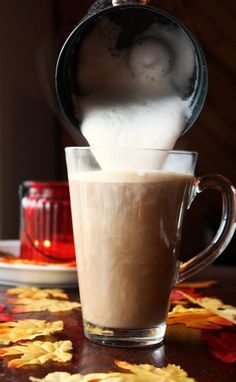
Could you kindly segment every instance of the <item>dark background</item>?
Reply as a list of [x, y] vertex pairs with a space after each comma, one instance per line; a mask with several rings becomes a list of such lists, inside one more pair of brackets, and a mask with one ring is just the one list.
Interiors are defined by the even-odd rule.
[[[66, 179], [64, 152], [64, 146], [82, 144], [81, 139], [64, 118], [57, 103], [54, 86], [54, 73], [57, 56], [64, 40], [77, 24], [93, 2], [88, 0], [0, 0], [0, 239], [18, 239], [19, 218], [18, 186], [25, 179]], [[191, 129], [178, 142], [176, 148], [197, 151], [199, 156], [196, 174], [218, 173], [223, 174], [236, 184], [235, 161], [236, 157], [235, 120], [236, 103], [235, 76], [235, 24], [236, 8], [234, 0], [158, 0], [151, 4], [174, 15], [187, 25], [200, 42], [207, 60], [209, 75], [209, 89], [206, 102], [200, 116]], [[220, 198], [214, 191], [208, 191], [198, 198], [187, 215], [185, 224], [182, 257], [185, 258], [202, 249], [211, 238], [217, 227], [220, 217]], [[236, 241], [235, 236], [230, 245], [218, 261], [227, 264], [236, 264]]]

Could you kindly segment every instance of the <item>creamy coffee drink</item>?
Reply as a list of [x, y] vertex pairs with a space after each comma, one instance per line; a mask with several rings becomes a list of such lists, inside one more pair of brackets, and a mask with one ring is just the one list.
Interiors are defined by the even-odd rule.
[[126, 172], [93, 171], [74, 174], [69, 174], [74, 235], [77, 256], [80, 292], [83, 314], [83, 319], [87, 322], [101, 327], [133, 329], [152, 328], [165, 323], [168, 309], [170, 292], [175, 280], [176, 265], [180, 238], [180, 226], [182, 219], [182, 212], [185, 208], [191, 176], [181, 173], [155, 171], [139, 172]]

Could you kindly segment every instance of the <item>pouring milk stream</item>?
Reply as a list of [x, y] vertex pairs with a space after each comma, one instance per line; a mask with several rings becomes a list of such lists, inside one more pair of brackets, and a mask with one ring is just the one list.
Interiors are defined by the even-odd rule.
[[[58, 98], [62, 109], [73, 126], [85, 137], [91, 147], [136, 147], [172, 150], [176, 141], [195, 121], [204, 103], [207, 90], [207, 70], [205, 60], [201, 49], [189, 30], [178, 20], [169, 14], [147, 5], [148, 1], [114, 1], [105, 0], [95, 2], [86, 15], [68, 37], [59, 55], [56, 71], [56, 83]], [[111, 159], [103, 158], [94, 153], [101, 168], [107, 168]]]
[[[195, 59], [193, 48], [182, 29], [173, 24], [164, 25], [156, 22], [135, 39], [132, 45], [122, 49], [117, 49], [117, 42], [120, 32], [120, 27], [116, 25], [107, 17], [103, 17], [90, 32], [80, 46], [78, 61], [78, 67], [77, 80], [84, 95], [77, 98], [82, 116], [81, 132], [92, 147], [130, 147], [164, 149], [171, 150], [184, 129], [187, 119], [191, 116], [192, 110], [191, 105], [192, 95], [189, 91], [194, 73]], [[104, 169], [114, 168], [112, 157], [103, 157], [98, 152], [94, 151], [95, 156], [100, 166]], [[160, 158], [152, 158], [156, 165]], [[97, 54], [97, 46], [99, 46], [99, 58]]]

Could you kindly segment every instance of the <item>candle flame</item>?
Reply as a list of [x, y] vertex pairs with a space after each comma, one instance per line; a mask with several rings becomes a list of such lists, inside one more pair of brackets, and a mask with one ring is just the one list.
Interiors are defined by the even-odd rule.
[[44, 240], [43, 244], [45, 248], [46, 246], [48, 249], [51, 245], [51, 242], [48, 240]]

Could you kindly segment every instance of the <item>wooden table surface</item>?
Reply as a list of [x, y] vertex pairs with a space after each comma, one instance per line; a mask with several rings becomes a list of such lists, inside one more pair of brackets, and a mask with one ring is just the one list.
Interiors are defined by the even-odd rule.
[[[42, 377], [53, 371], [67, 371], [71, 373], [80, 373], [84, 374], [92, 372], [105, 372], [116, 369], [113, 363], [113, 359], [124, 360], [133, 363], [149, 363], [157, 367], [165, 366], [169, 363], [179, 365], [193, 378], [200, 382], [236, 382], [236, 365], [231, 363], [226, 363], [214, 357], [210, 352], [205, 342], [201, 338], [199, 329], [189, 329], [182, 325], [173, 325], [168, 327], [166, 338], [162, 345], [146, 349], [131, 349], [106, 347], [92, 343], [83, 336], [82, 327], [81, 313], [79, 309], [73, 311], [56, 313], [43, 312], [35, 313], [26, 313], [14, 316], [18, 318], [34, 318], [52, 320], [63, 320], [65, 326], [63, 332], [59, 334], [53, 335], [53, 340], [61, 340], [70, 339], [73, 343], [73, 358], [71, 362], [64, 364], [49, 362], [41, 366], [25, 366], [18, 369], [8, 368], [6, 360], [0, 359], [0, 382], [29, 382], [29, 376]], [[201, 280], [212, 279], [217, 280], [217, 284], [204, 292], [205, 294], [215, 296], [223, 300], [224, 303], [234, 305], [236, 301], [236, 269], [216, 266], [203, 271], [194, 279]], [[6, 304], [6, 296], [4, 293], [8, 287], [4, 286], [0, 286], [0, 303]], [[79, 299], [77, 289], [68, 290], [70, 299], [74, 301]]]

